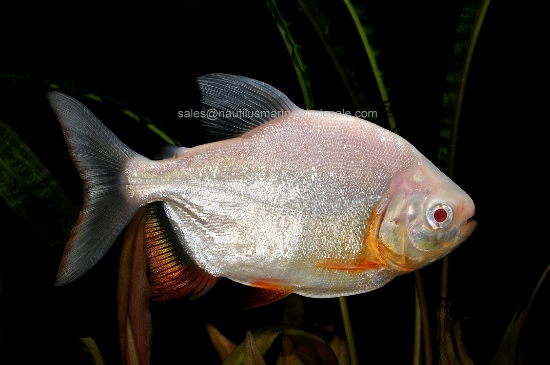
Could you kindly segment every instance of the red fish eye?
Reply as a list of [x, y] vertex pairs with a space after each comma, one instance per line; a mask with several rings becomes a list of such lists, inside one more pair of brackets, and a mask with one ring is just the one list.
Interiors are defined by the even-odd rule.
[[447, 219], [448, 215], [447, 211], [446, 210], [442, 208], [437, 208], [433, 213], [434, 220], [439, 223], [441, 223], [445, 221]]
[[426, 212], [425, 218], [433, 230], [443, 229], [447, 227], [452, 223], [454, 214], [452, 207], [448, 204], [443, 202], [436, 202], [429, 207]]

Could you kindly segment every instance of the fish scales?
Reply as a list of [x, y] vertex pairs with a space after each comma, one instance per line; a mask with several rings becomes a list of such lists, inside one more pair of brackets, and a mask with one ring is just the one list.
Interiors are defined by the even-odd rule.
[[[132, 160], [127, 169], [129, 190], [140, 205], [158, 200], [168, 202], [176, 227], [182, 227], [181, 234], [186, 237], [194, 260], [203, 268], [214, 275], [230, 275], [233, 280], [246, 284], [253, 283], [261, 271], [264, 279], [283, 284], [293, 283], [300, 294], [333, 295], [349, 283], [349, 273], [319, 269], [318, 264], [325, 260], [353, 261], [361, 255], [366, 228], [373, 209], [389, 186], [392, 177], [420, 161], [415, 149], [400, 137], [373, 124], [338, 113], [319, 114], [305, 111], [293, 113], [256, 128], [240, 137], [200, 146], [164, 162]], [[356, 273], [352, 279], [362, 281], [355, 291], [360, 292], [378, 286], [378, 281], [371, 283], [371, 273]]]

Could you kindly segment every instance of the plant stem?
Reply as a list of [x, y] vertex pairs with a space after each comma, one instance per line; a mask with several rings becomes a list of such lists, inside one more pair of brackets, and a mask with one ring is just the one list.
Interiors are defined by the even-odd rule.
[[447, 299], [448, 295], [448, 282], [449, 262], [449, 255], [443, 257], [442, 261], [441, 274], [441, 282], [440, 297], [443, 299]]
[[419, 270], [414, 271], [416, 287], [420, 308], [422, 320], [422, 330], [424, 347], [424, 351], [425, 365], [432, 365], [432, 354], [431, 341], [429, 320], [427, 307], [423, 285], [421, 275]]
[[421, 354], [422, 332], [422, 327], [421, 322], [422, 318], [419, 299], [418, 288], [415, 288], [415, 325], [414, 332], [413, 361], [413, 365], [421, 365]]
[[345, 330], [349, 353], [351, 365], [357, 365], [359, 364], [356, 351], [351, 322], [348, 310], [347, 305], [346, 297], [341, 296], [339, 299], [340, 306]]

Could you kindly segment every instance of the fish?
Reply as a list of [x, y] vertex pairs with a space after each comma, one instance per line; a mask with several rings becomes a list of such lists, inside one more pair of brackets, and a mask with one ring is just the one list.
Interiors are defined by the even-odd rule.
[[68, 150], [81, 177], [84, 193], [83, 206], [64, 251], [55, 284], [65, 285], [79, 278], [98, 262], [141, 207], [146, 207], [144, 234], [148, 252], [150, 291], [160, 301], [189, 295], [192, 299], [204, 295], [223, 277], [259, 290], [259, 305], [276, 301], [292, 293], [316, 299], [359, 294], [380, 288], [398, 276], [421, 268], [449, 253], [469, 237], [476, 227], [474, 202], [465, 192], [406, 140], [394, 133], [371, 122], [343, 113], [301, 109], [279, 90], [263, 82], [242, 76], [215, 73], [196, 78], [202, 99], [201, 122], [214, 141], [190, 148], [172, 146], [164, 150], [164, 159], [151, 160], [130, 149], [79, 101], [60, 92], [49, 92], [48, 99], [61, 125]]

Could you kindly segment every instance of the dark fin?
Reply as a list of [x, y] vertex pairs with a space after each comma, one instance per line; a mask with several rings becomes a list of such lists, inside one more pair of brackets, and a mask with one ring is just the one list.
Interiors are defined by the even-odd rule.
[[366, 271], [374, 269], [379, 269], [382, 265], [377, 262], [364, 259], [360, 259], [349, 263], [345, 263], [338, 261], [331, 261], [327, 260], [322, 262], [318, 264], [318, 267], [333, 270], [340, 270], [356, 272], [359, 271]]
[[50, 103], [60, 122], [70, 154], [83, 182], [84, 202], [78, 219], [66, 247], [57, 276], [56, 285], [63, 285], [69, 283], [83, 275], [102, 257], [137, 211], [139, 207], [128, 200], [125, 194], [123, 180], [125, 167], [128, 160], [140, 156], [125, 145], [109, 130], [83, 105], [75, 99], [58, 92], [50, 92], [48, 96]]
[[247, 77], [217, 73], [205, 75], [197, 78], [198, 83], [202, 96], [202, 109], [207, 115], [200, 121], [207, 133], [216, 139], [220, 139], [236, 137], [264, 123], [293, 111], [301, 110], [288, 97], [278, 90], [267, 84]]
[[148, 250], [148, 256], [151, 290], [157, 301], [164, 301], [184, 296], [190, 294], [192, 299], [200, 297], [209, 291], [216, 283], [218, 279], [196, 265], [192, 258], [188, 255], [173, 229], [165, 212], [163, 202], [155, 202], [147, 205], [147, 217], [145, 225], [145, 237]]
[[249, 289], [244, 298], [244, 305], [243, 309], [249, 309], [273, 303], [286, 297], [294, 292], [296, 288], [289, 286], [282, 286], [268, 282], [259, 281], [251, 284], [252, 288]]
[[173, 145], [168, 144], [163, 146], [160, 150], [155, 156], [155, 158], [160, 159], [166, 159], [174, 157], [177, 157], [183, 154], [187, 151], [189, 150], [189, 148], [181, 147], [180, 147]]

